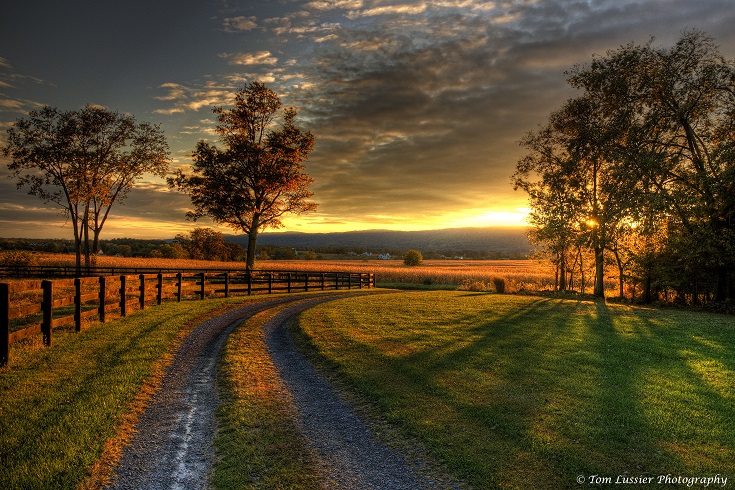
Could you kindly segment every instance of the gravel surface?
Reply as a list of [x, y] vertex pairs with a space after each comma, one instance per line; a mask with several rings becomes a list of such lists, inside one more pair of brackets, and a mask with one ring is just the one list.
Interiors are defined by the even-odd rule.
[[217, 364], [229, 333], [241, 322], [260, 312], [288, 303], [296, 303], [271, 317], [264, 327], [268, 349], [299, 414], [299, 422], [308, 445], [318, 456], [318, 463], [325, 477], [324, 487], [331, 489], [391, 489], [457, 488], [416, 468], [430, 469], [425, 463], [409, 462], [399, 453], [376, 440], [368, 424], [356, 414], [329, 383], [320, 377], [304, 356], [296, 350], [288, 332], [287, 325], [298, 313], [317, 304], [345, 296], [339, 293], [304, 298], [297, 296], [257, 302], [210, 319], [195, 327], [176, 352], [159, 389], [138, 421], [131, 442], [124, 450], [109, 489], [208, 489], [209, 474], [214, 457], [215, 412], [219, 404], [216, 388]]
[[273, 361], [291, 395], [299, 416], [301, 428], [309, 447], [317, 453], [321, 473], [328, 476], [323, 486], [332, 489], [397, 489], [459, 488], [459, 485], [438, 479], [425, 462], [408, 461], [396, 450], [390, 448], [376, 439], [368, 423], [356, 414], [330, 383], [321, 378], [305, 356], [296, 350], [287, 328], [288, 322], [302, 311], [324, 301], [324, 298], [303, 302], [283, 310], [268, 321], [264, 327], [267, 345]]
[[213, 439], [215, 431], [215, 411], [219, 404], [216, 388], [217, 363], [228, 335], [239, 323], [257, 313], [278, 305], [303, 299], [298, 297], [291, 297], [254, 303], [210, 319], [195, 327], [182, 343], [166, 373], [161, 386], [136, 424], [135, 433], [129, 445], [125, 449], [115, 471], [116, 475], [108, 489], [200, 489], [207, 488], [210, 467], [214, 456]]

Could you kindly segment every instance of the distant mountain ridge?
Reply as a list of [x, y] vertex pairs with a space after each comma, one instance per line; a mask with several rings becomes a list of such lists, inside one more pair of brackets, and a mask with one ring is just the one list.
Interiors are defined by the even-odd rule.
[[[455, 251], [465, 250], [483, 252], [496, 252], [525, 255], [531, 251], [532, 247], [528, 241], [526, 228], [503, 228], [487, 227], [485, 228], [463, 228], [415, 231], [372, 230], [325, 233], [281, 232], [266, 232], [259, 235], [258, 244], [305, 249], [325, 248], [329, 247], [360, 248], [373, 251], [390, 249], [395, 250], [417, 249], [423, 252], [448, 250]], [[247, 245], [247, 236], [227, 236], [228, 240]]]

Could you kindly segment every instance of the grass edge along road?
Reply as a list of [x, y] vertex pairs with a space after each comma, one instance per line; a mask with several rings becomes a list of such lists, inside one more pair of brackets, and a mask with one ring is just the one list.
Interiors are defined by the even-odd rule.
[[410, 436], [423, 441], [455, 474], [477, 488], [579, 488], [578, 477], [585, 484], [592, 475], [610, 479], [666, 476], [735, 478], [735, 317], [684, 311], [646, 309], [599, 302], [463, 292], [401, 292], [340, 300], [317, 306], [301, 314], [298, 325], [326, 366], [338, 369], [347, 382], [374, 402], [383, 416]]
[[244, 297], [196, 302], [168, 303], [101, 324], [95, 324], [78, 334], [62, 329], [55, 335], [53, 348], [39, 347], [40, 341], [12, 345], [13, 353], [9, 367], [0, 369], [0, 478], [4, 488], [73, 488], [77, 486], [95, 488], [105, 482], [147, 400], [155, 390], [177, 347], [192, 328], [209, 316], [249, 301]]

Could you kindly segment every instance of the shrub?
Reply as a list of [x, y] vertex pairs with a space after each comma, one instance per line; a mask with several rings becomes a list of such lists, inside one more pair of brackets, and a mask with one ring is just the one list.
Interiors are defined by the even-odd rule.
[[412, 249], [406, 252], [403, 257], [404, 264], [408, 266], [417, 266], [422, 264], [423, 260], [422, 254], [417, 250]]
[[494, 284], [496, 292], [501, 294], [505, 292], [505, 279], [496, 277], [492, 279], [492, 280]]

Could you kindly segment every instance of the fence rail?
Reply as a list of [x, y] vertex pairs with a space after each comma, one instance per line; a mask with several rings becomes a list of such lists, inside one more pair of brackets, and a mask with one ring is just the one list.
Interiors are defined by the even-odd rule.
[[85, 320], [96, 318], [103, 323], [110, 314], [124, 316], [133, 311], [160, 304], [167, 299], [177, 301], [243, 295], [303, 292], [316, 290], [364, 288], [376, 287], [374, 273], [281, 271], [217, 271], [189, 270], [165, 273], [157, 268], [155, 273], [116, 269], [120, 274], [52, 280], [27, 280], [0, 284], [0, 367], [7, 364], [10, 344], [38, 334], [43, 335], [43, 345], [51, 346], [53, 328], [73, 325], [76, 332], [80, 331]]

